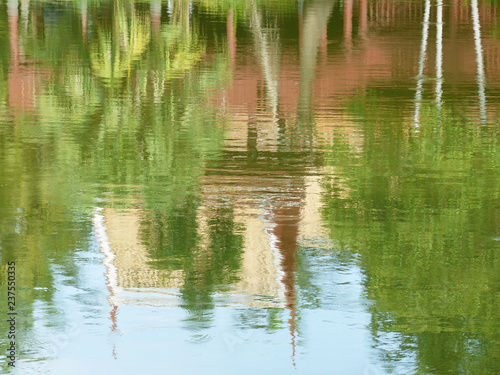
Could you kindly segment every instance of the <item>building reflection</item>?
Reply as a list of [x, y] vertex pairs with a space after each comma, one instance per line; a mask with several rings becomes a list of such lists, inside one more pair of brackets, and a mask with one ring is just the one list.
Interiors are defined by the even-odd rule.
[[[14, 117], [18, 117], [26, 111], [33, 111], [35, 106], [35, 101], [36, 79], [35, 70], [31, 63], [27, 60], [23, 48], [23, 44], [19, 39], [19, 17], [20, 9], [18, 0], [9, 0], [7, 4], [8, 12], [10, 58], [8, 79], [9, 97], [9, 107], [11, 112]], [[23, 2], [23, 6], [21, 10], [22, 21], [23, 25], [27, 23], [28, 12], [26, 8], [27, 2]]]
[[[111, 329], [117, 330], [119, 306], [141, 304], [160, 306], [187, 305], [203, 310], [214, 307], [213, 294], [227, 292], [229, 306], [269, 309], [276, 308], [288, 310], [292, 347], [295, 343], [297, 316], [297, 253], [301, 242], [325, 237], [320, 210], [324, 190], [320, 176], [327, 175], [336, 179], [338, 197], [349, 196], [349, 189], [334, 167], [323, 166], [321, 147], [333, 145], [341, 136], [351, 155], [361, 154], [367, 142], [361, 125], [343, 110], [346, 99], [372, 89], [387, 89], [388, 82], [401, 81], [418, 74], [416, 100], [406, 99], [408, 124], [418, 121], [426, 75], [439, 78], [434, 92], [439, 107], [443, 102], [443, 76], [452, 77], [457, 84], [476, 84], [481, 117], [487, 119], [485, 68], [492, 80], [499, 78], [500, 48], [494, 40], [482, 41], [481, 30], [496, 23], [497, 12], [490, 9], [495, 5], [473, 1], [470, 8], [454, 0], [447, 10], [441, 3], [432, 10], [428, 2], [360, 1], [344, 0], [339, 11], [333, 1], [317, 0], [301, 4], [297, 21], [300, 52], [282, 42], [279, 28], [271, 17], [266, 18], [255, 2], [248, 2], [248, 28], [255, 59], [242, 58], [236, 28], [237, 10], [229, 9], [224, 15], [231, 82], [212, 96], [212, 104], [231, 114], [224, 147], [211, 167], [205, 167], [198, 183], [199, 190], [188, 210], [179, 209], [178, 217], [185, 218], [165, 239], [158, 234], [157, 246], [162, 251], [173, 243], [172, 236], [187, 233], [193, 243], [170, 257], [167, 251], [155, 253], [144, 227], [156, 225], [158, 233], [164, 231], [172, 214], [146, 209], [147, 197], [138, 198], [132, 208], [120, 209], [108, 207], [95, 211], [94, 228], [100, 244], [109, 296]], [[167, 3], [151, 0], [148, 13], [114, 7], [117, 16], [136, 20], [138, 24], [116, 21], [111, 28], [122, 39], [104, 38], [92, 41], [91, 32], [97, 21], [90, 22], [89, 4], [84, 0], [80, 4], [82, 39], [95, 52], [91, 57], [95, 75], [104, 80], [127, 81], [136, 69], [135, 63], [148, 53], [149, 44], [162, 39], [162, 19], [169, 19], [181, 36], [178, 42], [165, 45], [165, 55], [189, 57], [173, 61], [173, 78], [179, 79], [199, 61], [212, 58], [210, 49], [205, 50], [203, 37], [193, 38], [190, 1], [176, 1]], [[39, 89], [36, 71], [25, 52], [20, 30], [28, 24], [29, 1], [8, 0], [8, 15], [10, 56], [8, 79], [9, 109], [14, 120], [23, 112], [36, 110]], [[435, 54], [428, 49], [427, 30], [431, 16], [438, 20]], [[166, 99], [167, 76], [155, 87], [155, 105]], [[117, 51], [112, 70], [101, 52], [111, 48]], [[332, 13], [343, 23], [340, 32], [330, 30]], [[152, 69], [143, 76], [155, 77], [155, 84], [162, 80], [157, 70]], [[398, 35], [390, 30], [402, 23], [409, 26]], [[443, 19], [448, 19], [449, 35], [443, 36]], [[408, 32], [422, 32], [422, 38], [408, 38]], [[423, 65], [428, 56], [436, 60], [435, 66]], [[472, 26], [473, 32], [464, 32], [465, 26]], [[457, 94], [461, 88], [446, 87]], [[341, 48], [331, 48], [333, 43], [341, 44]], [[230, 254], [221, 254], [230, 247]]]
[[[297, 306], [296, 275], [298, 271], [296, 255], [300, 241], [316, 240], [324, 236], [321, 217], [319, 212], [321, 189], [318, 177], [311, 176], [304, 179], [291, 176], [290, 171], [275, 170], [273, 176], [264, 177], [269, 172], [262, 162], [260, 172], [256, 165], [253, 169], [254, 177], [249, 178], [236, 175], [220, 174], [223, 170], [213, 170], [203, 178], [202, 203], [197, 211], [196, 220], [199, 247], [191, 270], [179, 269], [166, 269], [158, 266], [148, 249], [148, 241], [141, 235], [141, 223], [147, 213], [141, 208], [117, 209], [109, 208], [99, 209], [94, 216], [94, 230], [98, 238], [104, 259], [106, 282], [109, 292], [111, 332], [119, 327], [118, 311], [121, 305], [144, 305], [162, 307], [183, 306], [193, 308], [185, 296], [185, 292], [199, 282], [186, 274], [192, 272], [203, 274], [207, 257], [213, 257], [224, 248], [212, 248], [210, 237], [213, 216], [220, 206], [230, 204], [234, 209], [234, 220], [243, 238], [239, 267], [229, 293], [217, 302], [237, 308], [286, 309], [289, 314], [288, 326], [290, 331], [293, 358], [295, 354]], [[208, 306], [202, 302], [195, 310], [204, 311]], [[261, 184], [255, 184], [255, 174], [260, 173]], [[234, 168], [234, 162], [225, 167]], [[205, 323], [199, 321], [200, 328]], [[283, 184], [284, 179], [290, 180]]]
[[[306, 192], [290, 195], [290, 191], [280, 191], [281, 185], [277, 178], [272, 193], [259, 193], [254, 190], [257, 186], [247, 185], [240, 179], [211, 174], [204, 178], [203, 204], [198, 208], [196, 222], [199, 238], [200, 252], [206, 251], [209, 245], [210, 221], [217, 206], [221, 205], [221, 197], [227, 199], [234, 207], [234, 219], [244, 239], [236, 293], [243, 297], [239, 302], [251, 307], [284, 307], [293, 305], [294, 295], [293, 290], [294, 282], [293, 274], [296, 270], [295, 254], [300, 239], [318, 238], [322, 233], [321, 219], [318, 211], [321, 188], [317, 177], [308, 178]], [[112, 306], [117, 306], [126, 302], [119, 295], [124, 291], [139, 291], [154, 288], [174, 289], [181, 290], [185, 284], [186, 278], [184, 270], [167, 270], [155, 267], [155, 260], [150, 254], [147, 241], [141, 233], [141, 225], [147, 212], [140, 208], [119, 209], [105, 208], [97, 211], [94, 217], [94, 227], [100, 243], [107, 271], [106, 276], [110, 290]], [[259, 187], [263, 189], [273, 188], [271, 178]], [[288, 199], [278, 199], [272, 198], [281, 194], [288, 195]], [[137, 302], [141, 301], [140, 292], [137, 296]]]

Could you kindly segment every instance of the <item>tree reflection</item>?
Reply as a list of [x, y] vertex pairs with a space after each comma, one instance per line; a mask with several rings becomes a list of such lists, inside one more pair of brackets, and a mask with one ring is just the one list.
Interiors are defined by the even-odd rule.
[[[27, 320], [21, 324], [28, 331], [33, 324], [32, 308], [37, 298], [41, 298], [51, 304], [55, 292], [53, 264], [60, 264], [77, 284], [76, 267], [72, 261], [76, 250], [89, 247], [88, 238], [92, 231], [90, 220], [95, 198], [103, 199], [107, 195], [119, 200], [129, 197], [128, 183], [140, 187], [143, 204], [153, 215], [143, 223], [145, 232], [155, 232], [154, 228], [163, 223], [169, 224], [169, 231], [151, 237], [151, 254], [160, 261], [154, 266], [163, 267], [161, 260], [172, 256], [171, 251], [181, 259], [181, 266], [173, 261], [168, 266], [190, 268], [188, 261], [197, 248], [198, 179], [204, 164], [222, 146], [223, 122], [215, 109], [195, 110], [209, 98], [209, 93], [226, 79], [227, 57], [220, 53], [204, 65], [203, 73], [194, 76], [189, 70], [201, 61], [205, 46], [188, 17], [189, 1], [174, 3], [171, 22], [163, 26], [159, 35], [151, 40], [151, 15], [135, 2], [87, 3], [75, 7], [34, 2], [26, 29], [20, 34], [18, 27], [18, 8], [10, 9], [9, 37], [13, 59], [2, 60], [11, 66], [10, 77], [3, 68], [0, 77], [6, 85], [0, 85], [2, 115], [10, 111], [12, 119], [0, 127], [1, 160], [6, 172], [2, 175], [0, 192], [3, 216], [0, 225], [6, 235], [0, 239], [2, 263], [15, 259], [23, 260], [18, 277], [20, 285], [33, 291], [18, 297]], [[221, 213], [221, 222], [215, 223], [216, 233], [212, 236], [215, 243], [231, 241], [220, 234], [230, 224], [230, 214]], [[215, 259], [222, 267], [236, 267], [229, 254]], [[22, 91], [26, 79], [33, 83], [31, 92]], [[200, 294], [202, 289], [191, 273], [189, 279]], [[22, 94], [33, 94], [33, 101], [15, 95], [17, 89]], [[163, 234], [169, 239], [167, 249], [163, 248]], [[201, 284], [221, 281], [207, 277]], [[187, 287], [186, 301], [194, 300]], [[0, 18], [6, 25], [7, 18], [4, 12]], [[39, 59], [42, 63], [31, 64], [31, 59]], [[223, 268], [221, 275], [231, 275]], [[116, 305], [111, 314], [116, 317]], [[179, 103], [176, 98], [187, 99]]]
[[307, 148], [313, 147], [314, 119], [312, 103], [314, 74], [316, 69], [318, 48], [322, 36], [333, 8], [334, 2], [326, 0], [318, 0], [313, 2], [308, 2], [304, 12], [304, 16], [301, 37], [300, 62], [300, 75], [299, 92], [298, 111], [296, 131], [300, 136], [299, 141]]
[[[99, 12], [109, 13], [109, 18], [112, 23], [104, 22], [97, 22], [95, 30], [95, 36], [90, 43], [90, 59], [92, 68], [97, 76], [106, 84], [112, 86], [120, 83], [125, 76], [130, 74], [134, 64], [138, 61], [145, 52], [151, 38], [150, 24], [149, 20], [145, 14], [141, 14], [136, 10], [134, 2], [126, 4], [123, 0], [119, 0], [104, 8], [100, 7]], [[93, 8], [93, 12], [94, 18], [98, 19], [101, 15], [97, 12], [97, 8]]]
[[181, 290], [183, 301], [183, 305], [191, 313], [187, 321], [192, 321], [194, 327], [198, 329], [209, 324], [211, 315], [210, 310], [214, 308], [213, 295], [217, 290], [225, 290], [238, 279], [237, 272], [240, 266], [240, 258], [243, 242], [242, 235], [237, 233], [237, 225], [234, 219], [234, 209], [230, 206], [223, 206], [218, 208], [209, 216], [208, 225], [208, 244], [191, 257], [191, 262], [182, 269], [186, 272], [186, 280], [185, 285]]
[[[10, 48], [0, 49], [0, 160], [4, 172], [0, 177], [0, 233], [1, 260], [23, 259], [18, 280], [27, 291], [18, 298], [25, 310], [28, 330], [33, 324], [32, 308], [38, 299], [52, 304], [56, 274], [51, 265], [61, 265], [64, 274], [79, 282], [73, 253], [78, 249], [89, 249], [96, 228], [89, 223], [96, 206], [103, 209], [103, 227], [122, 208], [132, 209], [140, 228], [136, 246], [146, 248], [142, 267], [178, 277], [182, 305], [187, 311], [189, 328], [210, 328], [219, 294], [237, 287], [245, 274], [256, 270], [255, 284], [243, 291], [255, 298], [235, 314], [243, 326], [269, 330], [290, 329], [293, 354], [300, 329], [300, 308], [321, 308], [320, 287], [313, 284], [308, 258], [318, 256], [301, 248], [299, 231], [309, 174], [321, 174], [319, 166], [331, 167], [331, 173], [323, 179], [323, 216], [334, 240], [360, 257], [368, 297], [373, 300], [371, 329], [376, 347], [393, 344], [382, 356], [389, 366], [412, 354], [419, 373], [494, 373], [499, 349], [496, 312], [497, 260], [499, 212], [498, 175], [500, 164], [497, 129], [486, 126], [479, 130], [446, 102], [442, 20], [447, 8], [439, 2], [436, 47], [436, 104], [422, 102], [431, 2], [423, 4], [364, 1], [345, 1], [334, 21], [329, 21], [339, 4], [328, 0], [266, 2], [226, 0], [83, 1], [72, 3], [45, 1], [9, 1], [0, 18], [0, 43]], [[393, 74], [391, 57], [401, 51], [381, 42], [389, 26], [404, 22], [394, 16], [396, 8], [419, 28], [424, 17], [415, 101], [410, 91], [382, 87], [381, 80]], [[486, 121], [485, 62], [477, 1], [471, 3], [480, 116]], [[259, 64], [239, 93], [244, 96], [255, 87], [256, 94], [237, 108], [227, 91], [239, 78], [236, 71], [252, 51]], [[340, 97], [347, 103], [319, 110], [315, 100], [336, 101]], [[328, 121], [339, 106], [353, 121], [346, 125], [340, 116]], [[316, 99], [319, 78], [328, 84], [328, 94]], [[112, 305], [110, 314], [116, 329], [119, 305]], [[408, 115], [416, 105], [412, 119], [421, 132], [414, 134]], [[134, 287], [142, 286], [139, 272], [131, 277]], [[415, 61], [410, 61], [404, 80], [413, 74]], [[326, 29], [337, 21], [343, 25], [329, 34]], [[319, 120], [323, 121], [323, 138], [318, 134]], [[236, 130], [235, 139], [228, 139], [228, 130]]]
[[361, 264], [366, 276], [365, 285], [369, 298], [373, 300], [371, 328], [375, 342], [390, 370], [398, 371], [399, 362], [414, 354], [417, 373], [493, 373], [497, 370], [494, 357], [499, 348], [499, 342], [493, 333], [496, 320], [494, 310], [498, 302], [488, 291], [497, 283], [495, 254], [499, 247], [493, 239], [498, 236], [498, 191], [490, 188], [498, 184], [499, 173], [483, 174], [484, 170], [497, 171], [500, 165], [500, 154], [492, 149], [498, 141], [493, 128], [485, 132], [478, 131], [475, 122], [460, 122], [449, 108], [423, 107], [422, 132], [410, 137], [399, 125], [384, 120], [384, 113], [373, 116], [379, 106], [376, 96], [369, 99], [365, 109], [372, 116], [362, 119], [366, 141], [364, 153], [360, 156], [342, 148], [336, 148], [328, 162], [341, 169], [337, 175], [346, 177], [344, 184], [345, 194], [339, 196], [339, 187], [334, 178], [325, 179], [326, 198], [323, 213], [330, 226], [332, 238], [361, 256]]

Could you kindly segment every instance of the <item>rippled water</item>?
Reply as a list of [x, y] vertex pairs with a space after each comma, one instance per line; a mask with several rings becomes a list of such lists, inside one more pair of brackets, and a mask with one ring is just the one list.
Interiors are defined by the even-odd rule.
[[[499, 9], [496, 1], [397, 1], [351, 0], [267, 1], [247, 0], [55, 1], [9, 0], [0, 4], [0, 287], [0, 365], [3, 372], [17, 374], [258, 374], [499, 374], [500, 135], [499, 130], [500, 74]], [[9, 263], [15, 261], [15, 310], [8, 303]], [[11, 313], [16, 315], [15, 339], [8, 338]], [[10, 360], [11, 340], [15, 340], [15, 358]]]

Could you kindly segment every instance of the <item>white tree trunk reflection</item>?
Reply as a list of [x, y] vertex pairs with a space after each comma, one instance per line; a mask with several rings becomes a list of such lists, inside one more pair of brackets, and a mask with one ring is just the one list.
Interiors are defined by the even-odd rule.
[[[486, 108], [485, 79], [482, 44], [481, 41], [481, 30], [479, 16], [478, 4], [477, 0], [471, 0], [471, 10], [473, 25], [476, 56], [477, 72], [476, 79], [478, 87], [478, 95], [480, 118], [482, 125], [486, 124], [487, 119]], [[423, 86], [425, 79], [424, 73], [427, 50], [427, 45], [429, 30], [430, 8], [431, 8], [430, 0], [426, 0], [422, 28], [422, 39], [420, 49], [418, 68], [417, 83], [415, 98], [414, 129], [417, 132], [420, 125], [420, 116], [423, 93]], [[435, 72], [436, 76], [435, 93], [435, 101], [437, 112], [441, 111], [443, 103], [442, 97], [443, 93], [443, 28], [443, 0], [437, 0], [436, 5], [436, 51]]]
[[414, 122], [415, 130], [417, 130], [419, 126], [420, 109], [423, 91], [424, 74], [427, 46], [428, 35], [430, 14], [430, 0], [426, 0], [425, 4], [424, 19], [422, 24], [423, 26], [422, 38], [419, 57], [419, 68], [417, 78], [417, 87], [415, 99], [415, 107]]
[[278, 119], [279, 91], [280, 54], [279, 33], [276, 28], [268, 28], [265, 33], [262, 22], [261, 15], [258, 10], [255, 2], [253, 2], [249, 23], [254, 39], [258, 56], [262, 66], [265, 85], [271, 111], [275, 122], [277, 123]]
[[443, 52], [442, 48], [443, 30], [443, 5], [442, 0], [437, 0], [437, 10], [436, 33], [436, 76], [435, 95], [436, 105], [439, 112], [442, 107], [442, 94], [443, 72], [442, 66]]
[[477, 71], [478, 97], [479, 97], [480, 115], [482, 125], [486, 124], [487, 117], [486, 112], [485, 80], [483, 58], [483, 53], [481, 39], [481, 34], [479, 16], [478, 5], [477, 0], [471, 0], [471, 7], [472, 15], [474, 34], [476, 55]]

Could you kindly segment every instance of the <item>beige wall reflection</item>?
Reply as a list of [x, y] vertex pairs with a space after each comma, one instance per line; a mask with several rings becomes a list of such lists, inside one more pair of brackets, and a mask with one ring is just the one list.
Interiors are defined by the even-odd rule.
[[115, 257], [113, 263], [117, 270], [117, 286], [124, 288], [180, 288], [183, 284], [183, 270], [170, 271], [155, 269], [148, 264], [154, 260], [149, 257], [147, 246], [144, 242], [140, 240], [140, 223], [143, 210], [137, 209], [131, 209], [123, 210], [107, 208], [102, 211], [105, 221], [108, 239]]
[[[273, 205], [265, 197], [251, 192], [252, 187], [240, 189], [235, 194], [231, 181], [217, 183], [208, 176], [204, 181], [204, 204], [198, 210], [197, 220], [201, 251], [208, 251], [208, 220], [213, 207], [221, 196], [229, 197], [235, 207], [235, 222], [243, 228], [242, 234], [244, 238], [238, 282], [234, 286], [232, 300], [238, 305], [257, 307], [285, 307], [286, 303], [284, 279], [285, 273], [282, 262], [283, 255], [276, 232], [277, 223], [273, 214]], [[110, 294], [109, 301], [112, 306], [127, 304], [178, 304], [179, 289], [184, 286], [185, 280], [184, 270], [167, 270], [154, 268], [154, 260], [149, 255], [147, 243], [142, 240], [140, 231], [141, 221], [145, 211], [140, 208], [119, 209], [113, 208], [98, 209], [94, 215], [94, 230], [99, 242], [100, 249], [104, 256], [103, 263], [106, 267], [106, 281]], [[320, 238], [324, 235], [319, 212], [321, 190], [319, 176], [306, 177], [306, 186], [298, 225], [299, 241]]]
[[[147, 293], [151, 288], [160, 288], [165, 289], [182, 287], [184, 278], [182, 270], [171, 271], [156, 269], [150, 265], [151, 259], [148, 254], [146, 245], [140, 241], [140, 222], [143, 212], [139, 209], [119, 209], [109, 208], [103, 209], [97, 208], [93, 218], [94, 231], [98, 241], [100, 250], [104, 257], [102, 261], [105, 267], [106, 285], [109, 291], [108, 300], [113, 309], [120, 305], [135, 304], [169, 304], [176, 303], [175, 298], [176, 293], [165, 292], [163, 296], [152, 296]], [[112, 315], [111, 319], [116, 323]]]

